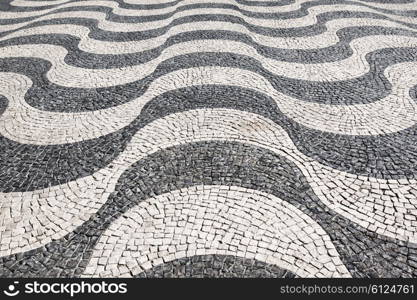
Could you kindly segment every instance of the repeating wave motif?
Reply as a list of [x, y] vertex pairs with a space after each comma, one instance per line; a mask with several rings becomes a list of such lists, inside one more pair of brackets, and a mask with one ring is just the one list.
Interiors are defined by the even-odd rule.
[[230, 262], [247, 272], [233, 271], [230, 276], [295, 277], [417, 277], [417, 162], [416, 134], [417, 108], [417, 35], [417, 3], [413, 1], [325, 1], [296, 0], [270, 1], [223, 0], [146, 1], [126, 0], [109, 1], [11, 0], [0, 3], [0, 275], [12, 277], [108, 276], [129, 277], [180, 276], [179, 268], [191, 265], [190, 277], [196, 275], [191, 266], [204, 263], [208, 275], [221, 276], [217, 261]]
[[[127, 151], [122, 153], [111, 165], [86, 178], [84, 177], [72, 185], [84, 187], [82, 189], [64, 186], [56, 186], [53, 190], [47, 189], [23, 193], [6, 193], [1, 195], [4, 207], [27, 207], [24, 209], [14, 210], [13, 218], [9, 218], [11, 209], [6, 210], [5, 219], [10, 219], [10, 223], [5, 223], [12, 232], [12, 240], [23, 240], [34, 239], [7, 253], [25, 251], [46, 243], [53, 239], [61, 237], [68, 233], [68, 228], [79, 225], [98, 209], [114, 187], [108, 183], [115, 180], [129, 167], [131, 163], [143, 157], [142, 149], [150, 149], [145, 153], [152, 153], [156, 149], [186, 142], [210, 139], [235, 140], [234, 135], [238, 135], [238, 139], [264, 147], [269, 142], [268, 149], [274, 149], [278, 153], [292, 153], [288, 158], [300, 167], [309, 182], [323, 203], [337, 212], [376, 232], [392, 237], [416, 242], [415, 226], [406, 220], [412, 217], [417, 204], [412, 198], [417, 192], [417, 185], [414, 180], [397, 188], [402, 191], [404, 197], [411, 198], [402, 203], [395, 197], [386, 196], [384, 199], [390, 202], [393, 210], [399, 211], [393, 215], [399, 220], [392, 226], [388, 223], [379, 221], [379, 216], [389, 219], [393, 213], [386, 213], [384, 207], [375, 206], [379, 199], [379, 193], [383, 193], [383, 189], [375, 188], [376, 195], [365, 190], [372, 190], [372, 181], [363, 176], [359, 177], [322, 166], [315, 161], [311, 162], [303, 154], [299, 153], [285, 132], [270, 121], [254, 115], [241, 113], [233, 110], [216, 110], [212, 111], [197, 110], [161, 119], [150, 124], [139, 131], [127, 147]], [[19, 234], [19, 229], [27, 223], [36, 223], [50, 215], [58, 216], [58, 220], [50, 220], [44, 227], [45, 231], [29, 231]], [[36, 208], [40, 203], [35, 194], [40, 194], [50, 199], [51, 207], [45, 207], [38, 213]], [[68, 208], [72, 209], [73, 205], [78, 205], [84, 214], [78, 215], [72, 215]], [[235, 129], [233, 124], [238, 124], [241, 117], [250, 120], [241, 128]], [[396, 186], [385, 180], [378, 180], [377, 183], [395, 190]], [[74, 193], [86, 200], [90, 199], [88, 203], [80, 201], [73, 203], [72, 197]], [[341, 190], [350, 197], [346, 200], [338, 197], [336, 190]], [[359, 183], [364, 190], [356, 191], [351, 187], [355, 182]], [[57, 214], [58, 210], [60, 215], [72, 216], [66, 221], [61, 219]], [[255, 128], [259, 127], [256, 133], [247, 131], [247, 126]], [[59, 197], [52, 196], [59, 190], [65, 193]], [[164, 133], [160, 136], [155, 135], [156, 127]], [[30, 211], [37, 212], [28, 219]], [[101, 195], [97, 190], [107, 191]], [[113, 166], [118, 160], [121, 165]], [[182, 118], [186, 120], [181, 122], [176, 121]], [[330, 182], [329, 186], [322, 184]], [[199, 127], [206, 129], [201, 131]], [[146, 142], [142, 141], [145, 137]], [[215, 116], [219, 117], [217, 121]]]
[[[161, 263], [184, 257], [191, 257], [195, 255], [235, 255], [247, 258], [255, 258], [288, 270], [299, 276], [312, 277], [342, 277], [349, 274], [335, 252], [333, 257], [328, 255], [327, 249], [335, 249], [326, 233], [311, 219], [307, 217], [300, 211], [278, 198], [265, 194], [231, 186], [196, 186], [189, 189], [175, 191], [150, 199], [131, 209], [113, 223], [100, 239], [95, 248], [110, 250], [106, 267], [107, 274], [119, 276], [135, 275]], [[95, 276], [102, 276], [98, 263], [102, 256], [100, 250], [94, 253], [84, 275]], [[117, 236], [117, 250], [107, 248], [107, 239]], [[121, 271], [118, 266], [123, 258], [128, 268], [125, 274], [117, 274]], [[267, 250], [257, 243], [251, 245], [251, 241], [271, 241]], [[128, 247], [128, 243], [122, 248], [124, 241], [134, 240], [137, 247]], [[182, 220], [188, 220], [194, 215], [196, 220], [177, 225]], [[155, 246], [160, 244], [168, 247], [160, 252]], [[236, 251], [230, 251], [228, 247], [237, 243]], [[324, 249], [315, 248], [318, 240]], [[161, 222], [160, 215], [166, 218]], [[227, 232], [222, 236], [221, 231]]]
[[[377, 11], [372, 8], [357, 6], [338, 5], [330, 6], [328, 4], [321, 6], [314, 6], [307, 9], [305, 13], [300, 16], [296, 15], [290, 18], [286, 17], [282, 18], [278, 17], [273, 19], [260, 17], [248, 16], [240, 11], [229, 7], [213, 8], [202, 8], [199, 6], [189, 8], [173, 13], [168, 17], [150, 21], [143, 21], [142, 17], [117, 15], [114, 16], [115, 21], [107, 18], [107, 13], [90, 11], [87, 15], [86, 12], [71, 11], [51, 13], [37, 18], [33, 20], [16, 23], [11, 18], [12, 23], [8, 22], [2, 26], [1, 31], [6, 33], [37, 24], [42, 21], [66, 18], [84, 18], [96, 20], [98, 28], [102, 30], [118, 32], [152, 31], [161, 30], [171, 24], [176, 20], [197, 15], [202, 16], [208, 16], [216, 14], [232, 16], [237, 18], [247, 26], [257, 31], [275, 32], [281, 30], [289, 29], [293, 30], [300, 29], [317, 24], [320, 16], [324, 14], [347, 11], [345, 12], [369, 13], [377, 17], [387, 19], [407, 26], [411, 28], [416, 28], [417, 22], [417, 18], [399, 16]], [[122, 22], [120, 22], [124, 19], [129, 19]]]

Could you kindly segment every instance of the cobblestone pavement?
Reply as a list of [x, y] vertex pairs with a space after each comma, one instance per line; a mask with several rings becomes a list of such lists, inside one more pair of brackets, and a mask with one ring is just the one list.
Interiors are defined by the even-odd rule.
[[417, 2], [413, 0], [90, 0], [0, 0], [0, 276], [21, 277], [417, 277]]

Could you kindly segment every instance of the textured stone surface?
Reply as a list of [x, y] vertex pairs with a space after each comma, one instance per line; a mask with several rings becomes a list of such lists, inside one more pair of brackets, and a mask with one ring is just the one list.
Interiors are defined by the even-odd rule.
[[215, 255], [200, 255], [202, 256], [187, 257], [179, 259], [159, 265], [137, 275], [138, 278], [236, 278], [294, 278], [295, 275], [274, 265], [269, 265], [265, 263], [251, 259], [243, 259], [235, 256]]
[[0, 275], [14, 277], [144, 276], [150, 277], [417, 277], [417, 59], [417, 2], [410, 0], [319, 0], [248, 1], [244, 0], [151, 0], [76, 1], [10, 0], [0, 1]]

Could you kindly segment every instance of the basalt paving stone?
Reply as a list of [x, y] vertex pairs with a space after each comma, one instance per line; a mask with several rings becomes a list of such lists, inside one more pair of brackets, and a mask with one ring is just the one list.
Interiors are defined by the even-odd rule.
[[[132, 276], [141, 278], [184, 277], [224, 278], [229, 277], [293, 278], [302, 276], [417, 277], [417, 235], [412, 234], [417, 225], [417, 145], [414, 113], [417, 109], [416, 54], [417, 2], [412, 0], [326, 0], [302, 2], [291, 0], [269, 1], [225, 0], [221, 3], [200, 3], [196, 1], [153, 1], [149, 4], [132, 4], [117, 0], [83, 6], [79, 0], [56, 4], [44, 2], [3, 0], [0, 6], [0, 277], [47, 277]], [[153, 38], [155, 46], [143, 51], [126, 51], [146, 44]], [[223, 25], [222, 30], [198, 25], [199, 21]], [[73, 31], [75, 25], [89, 33], [88, 37]], [[54, 33], [53, 28], [70, 28], [68, 32]], [[193, 54], [180, 45], [189, 45]], [[104, 45], [111, 45], [111, 54]]]
[[241, 278], [296, 278], [295, 274], [280, 268], [274, 265], [269, 265], [265, 263], [251, 259], [246, 259], [232, 256], [214, 255], [205, 255], [201, 256], [187, 257], [168, 262], [141, 273], [136, 276], [139, 278], [232, 278], [236, 277]]
[[2, 96], [0, 96], [0, 117], [6, 109], [7, 107], [8, 101], [6, 97]]

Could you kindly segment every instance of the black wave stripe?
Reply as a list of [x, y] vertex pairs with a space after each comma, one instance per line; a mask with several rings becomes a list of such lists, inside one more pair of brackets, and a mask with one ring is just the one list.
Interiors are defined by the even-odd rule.
[[417, 275], [417, 245], [395, 240], [370, 232], [328, 209], [314, 194], [301, 172], [294, 163], [267, 150], [253, 146], [234, 142], [212, 142], [192, 143], [165, 149], [152, 154], [137, 162], [121, 176], [115, 190], [97, 213], [73, 232], [63, 238], [31, 251], [1, 258], [0, 263], [3, 267], [0, 271], [2, 277], [22, 276], [27, 277], [71, 277], [80, 275], [88, 263], [93, 249], [99, 238], [109, 225], [129, 209], [148, 198], [175, 190], [198, 185], [235, 185], [272, 194], [292, 204], [315, 220], [329, 235], [339, 254], [342, 261], [354, 277], [409, 277]]
[[288, 133], [298, 150], [321, 163], [330, 167], [355, 174], [389, 179], [410, 178], [416, 178], [417, 172], [417, 148], [415, 141], [417, 134], [417, 125], [398, 133], [375, 136], [354, 136], [334, 134], [308, 128], [294, 122], [281, 113], [274, 101], [269, 97], [249, 89], [214, 85], [210, 86], [195, 86], [168, 92], [155, 98], [145, 106], [140, 117], [144, 124], [173, 113], [194, 109], [205, 108], [231, 108], [258, 114], [270, 119], [283, 128]]
[[234, 0], [238, 3], [245, 5], [252, 6], [257, 7], [255, 6], [270, 7], [283, 6], [295, 3], [295, 0], [287, 0], [269, 1], [257, 1], [239, 0]]
[[[42, 6], [33, 7], [17, 6], [9, 5], [14, 0], [2, 0], [0, 3], [0, 11], [13, 12], [18, 12], [37, 11], [41, 10], [54, 8], [54, 7], [58, 8], [63, 4], [57, 4]], [[119, 7], [130, 9], [157, 9], [171, 7], [183, 1], [181, 0], [176, 0], [159, 4], [132, 4], [126, 3], [122, 0], [113, 0], [113, 2], [119, 3]], [[76, 2], [80, 0], [75, 0], [70, 2]], [[242, 1], [240, 0], [234, 0], [237, 1]]]
[[10, 4], [11, 2], [12, 4], [13, 0], [3, 0], [1, 1], [0, 2], [0, 11], [11, 12], [20, 12], [35, 11], [45, 9], [47, 9], [59, 6], [59, 4], [57, 5], [51, 5], [34, 7], [18, 6], [14, 6]]
[[[289, 96], [305, 101], [341, 105], [363, 103], [371, 103], [389, 95], [391, 88], [391, 84], [384, 75], [385, 68], [394, 64], [416, 60], [417, 53], [416, 48], [387, 48], [368, 53], [366, 59], [370, 65], [370, 71], [362, 76], [344, 81], [328, 82], [320, 82], [300, 80], [275, 75], [262, 67], [258, 61], [252, 58], [232, 53], [195, 53], [173, 57], [161, 63], [152, 74], [140, 80], [123, 85], [92, 89], [65, 87], [50, 82], [45, 76], [51, 65], [48, 61], [32, 58], [8, 58], [0, 59], [0, 69], [4, 72], [14, 72], [24, 74], [33, 81], [33, 85], [25, 95], [26, 102], [33, 107], [43, 110], [65, 112], [72, 112], [89, 111], [111, 107], [125, 103], [143, 94], [151, 82], [161, 76], [176, 70], [200, 66], [218, 66], [238, 68], [253, 71], [265, 77], [275, 89]], [[70, 40], [60, 40], [70, 52], [66, 59], [67, 63], [79, 65], [85, 62], [99, 65], [100, 61], [111, 64], [112, 55], [107, 56], [107, 60], [102, 56], [91, 56], [79, 51], [75, 41], [72, 37]], [[136, 61], [137, 57], [134, 54], [131, 59]], [[125, 65], [129, 65], [130, 60], [125, 62]], [[144, 53], [142, 59], [146, 57]]]
[[[195, 15], [187, 16], [172, 20], [168, 25], [160, 28], [147, 30], [139, 32], [111, 32], [102, 30], [97, 27], [97, 20], [93, 19], [67, 18], [39, 21], [32, 23], [21, 28], [0, 33], [0, 37], [6, 36], [10, 33], [27, 28], [50, 24], [70, 23], [71, 24], [82, 24], [89, 27], [91, 32], [90, 34], [91, 38], [115, 41], [124, 41], [141, 40], [159, 36], [163, 34], [175, 25], [197, 21], [220, 21], [238, 23], [244, 26], [249, 30], [253, 32], [269, 36], [281, 37], [298, 36], [307, 36], [316, 35], [326, 31], [325, 23], [330, 20], [341, 18], [349, 18], [353, 17], [360, 18], [370, 18], [390, 20], [399, 24], [405, 25], [411, 28], [417, 28], [417, 24], [408, 23], [392, 20], [388, 17], [376, 13], [360, 12], [341, 11], [339, 12], [329, 12], [318, 15], [316, 23], [312, 25], [301, 27], [273, 29], [254, 25], [245, 21], [243, 18], [225, 14], [209, 15], [200, 15], [196, 13]], [[117, 22], [125, 22], [129, 19], [132, 23], [137, 23], [145, 17], [118, 16], [113, 14], [109, 8], [101, 7], [86, 7], [82, 9], [79, 7], [73, 7], [60, 10], [61, 12], [70, 11], [99, 11], [107, 14], [107, 19]], [[0, 20], [0, 22], [6, 24], [18, 22], [13, 18], [8, 20]], [[205, 6], [207, 4], [200, 4]]]
[[[343, 4], [347, 5], [346, 9], [349, 9], [349, 6], [370, 7], [364, 3], [341, 0], [320, 0], [301, 4], [299, 9], [288, 12], [274, 13], [263, 13], [239, 8], [237, 5], [226, 3], [185, 4], [177, 8], [172, 12], [158, 15], [148, 16], [128, 16], [118, 15], [114, 13], [112, 8], [99, 6], [95, 6], [97, 11], [106, 11], [107, 14], [106, 19], [118, 22], [137, 23], [158, 20], [163, 20], [172, 16], [179, 12], [195, 8], [220, 8], [231, 9], [241, 13], [246, 16], [263, 19], [290, 19], [303, 17], [309, 14], [308, 9], [315, 6], [326, 5]], [[417, 17], [417, 10], [394, 10], [372, 7], [377, 12], [385, 13], [394, 15], [410, 17]], [[52, 14], [56, 12], [75, 11], [84, 10], [83, 6], [79, 7], [63, 8], [56, 7], [58, 8], [52, 12], [49, 12], [43, 15]], [[14, 19], [2, 19], [3, 24], [9, 24], [18, 23], [23, 21], [34, 20], [40, 16], [36, 16], [18, 20]], [[133, 8], [123, 5], [119, 6], [123, 8]]]
[[397, 4], [402, 4], [413, 3], [416, 1], [414, 0], [361, 0], [359, 1], [373, 3], [390, 4], [394, 3]]
[[[352, 50], [349, 44], [352, 40], [367, 36], [384, 35], [393, 35], [417, 37], [417, 33], [408, 30], [397, 28], [389, 28], [377, 26], [354, 26], [341, 29], [336, 33], [340, 41], [333, 45], [328, 47], [316, 49], [286, 49], [270, 47], [258, 44], [248, 35], [233, 31], [224, 30], [220, 31], [204, 30], [195, 30], [170, 36], [166, 41], [159, 46], [153, 49], [135, 53], [123, 54], [96, 54], [83, 51], [79, 49], [78, 45], [80, 38], [71, 35], [55, 34], [43, 34], [11, 38], [0, 42], [0, 47], [2, 47], [25, 44], [49, 44], [62, 46], [67, 49], [69, 53], [66, 57], [66, 63], [83, 68], [116, 68], [141, 64], [157, 58], [163, 50], [173, 45], [184, 42], [204, 39], [227, 40], [239, 41], [253, 47], [263, 56], [281, 61], [300, 63], [319, 63], [330, 62], [345, 59], [352, 55]], [[80, 21], [76, 24], [83, 24]]]
[[229, 255], [201, 255], [178, 259], [156, 266], [137, 275], [134, 277], [141, 278], [293, 278], [297, 277], [294, 273], [271, 264], [269, 264], [253, 259], [242, 258]]
[[71, 144], [42, 146], [17, 143], [1, 136], [0, 141], [1, 160], [0, 165], [0, 192], [26, 191], [40, 189], [68, 182], [83, 177], [90, 175], [113, 161], [118, 153], [124, 149], [130, 137], [123, 134], [129, 134], [128, 130], [124, 131], [120, 131], [95, 139]]
[[93, 111], [108, 108], [126, 103], [142, 95], [146, 90], [151, 82], [158, 77], [167, 73], [158, 68], [159, 71], [139, 81], [123, 85], [104, 88], [93, 88], [89, 89], [68, 87], [64, 87], [50, 82], [45, 76], [39, 76], [39, 74], [46, 74], [51, 67], [51, 63], [45, 60], [28, 58], [13, 58], [11, 59], [0, 59], [0, 69], [4, 72], [13, 72], [22, 74], [30, 78], [33, 84], [29, 89], [25, 96], [25, 101], [31, 106], [42, 110], [60, 112], [72, 112]]
[[8, 99], [5, 97], [0, 95], [0, 117], [6, 109], [8, 105]]
[[[185, 1], [179, 0], [168, 2], [156, 4], [157, 3], [149, 4], [139, 4], [127, 3], [123, 0], [112, 0], [113, 2], [117, 2], [121, 8], [132, 9], [154, 9], [170, 7]], [[291, 4], [295, 2], [294, 0], [265, 1], [259, 1], [237, 0], [233, 0], [237, 3], [245, 5], [257, 7], [256, 6], [270, 7], [283, 6]], [[3, 0], [2, 3], [3, 7], [0, 6], [0, 10], [11, 11], [16, 9], [19, 10], [19, 9], [38, 10], [53, 7], [59, 7], [63, 4], [57, 4], [40, 7], [25, 7], [11, 6], [10, 3], [14, 0]], [[68, 1], [71, 2], [76, 2], [81, 0]], [[396, 1], [402, 1], [400, 0], [393, 0]], [[406, 1], [408, 0], [401, 0]]]
[[[79, 11], [86, 12], [87, 16], [89, 11], [96, 12], [102, 12], [108, 14], [112, 14], [112, 9], [107, 7], [101, 6], [96, 6], [92, 5], [90, 6], [79, 6], [63, 8], [57, 8], [56, 10], [39, 15], [30, 17], [26, 17], [12, 18], [6, 19], [0, 18], [0, 25], [4, 25], [17, 24], [21, 23], [35, 20], [43, 16], [48, 16], [48, 15], [52, 16], [57, 13], [70, 12], [75, 11]], [[3, 31], [1, 34], [4, 35]], [[9, 32], [7, 33], [11, 32], [13, 31], [7, 31]]]
[[417, 85], [413, 86], [415, 87], [410, 88], [409, 93], [411, 98], [416, 99], [417, 99]]
[[[392, 9], [386, 9], [378, 7], [373, 5], [373, 6], [366, 5], [366, 2], [368, 1], [363, 1], [364, 3], [362, 4], [366, 7], [372, 7], [378, 11], [384, 13], [391, 14], [399, 16], [412, 17], [417, 17], [417, 2], [415, 9], [410, 10], [410, 9], [405, 10], [401, 8], [401, 6], [396, 7]], [[389, 3], [393, 4], [393, 2], [388, 0], [381, 0], [384, 1], [388, 1], [386, 2], [378, 2], [381, 3]], [[359, 3], [357, 2], [356, 2], [354, 3]]]
[[298, 149], [306, 155], [327, 166], [355, 174], [390, 179], [417, 178], [417, 147], [415, 140], [417, 133], [417, 126], [394, 134], [375, 136], [353, 136], [333, 134], [307, 128], [290, 120], [280, 112], [272, 98], [248, 89], [215, 85], [213, 86], [197, 86], [172, 91], [155, 98], [144, 107], [141, 113], [129, 126], [110, 134], [94, 139], [71, 144], [42, 146], [17, 143], [0, 136], [0, 192], [28, 191], [64, 183], [89, 175], [110, 163], [123, 151], [133, 135], [142, 127], [157, 119], [173, 113], [199, 108], [231, 108], [256, 113], [269, 118], [285, 129]]
[[[225, 14], [198, 14], [176, 18], [171, 21], [168, 25], [158, 28], [154, 28], [136, 32], [120, 32], [108, 31], [97, 28], [97, 19], [81, 18], [62, 18], [37, 21], [17, 29], [1, 32], [0, 37], [4, 37], [11, 33], [29, 28], [45, 25], [54, 24], [79, 24], [89, 27], [91, 37], [98, 40], [125, 41], [142, 40], [159, 36], [165, 33], [172, 27], [176, 25], [200, 21], [221, 21], [241, 24], [251, 31], [263, 35], [275, 37], [291, 37], [310, 36], [319, 34], [326, 31], [325, 23], [333, 19], [354, 17], [359, 18], [369, 18], [390, 20], [390, 18], [376, 13], [364, 12], [359, 12], [342, 11], [338, 12], [329, 12], [318, 15], [316, 24], [301, 27], [285, 28], [276, 29], [267, 27], [257, 26], [247, 22], [241, 17], [229, 15], [225, 12]], [[111, 14], [109, 8], [97, 7], [89, 7], [81, 11], [99, 11], [107, 14]], [[120, 17], [120, 19], [108, 18], [112, 21], [124, 23], [127, 18], [136, 18], [134, 17]], [[79, 11], [78, 7], [64, 9], [62, 12], [71, 11]], [[406, 25], [412, 28], [417, 28], [417, 25], [407, 23]], [[4, 23], [15, 22], [12, 18], [11, 20], [3, 20]], [[403, 22], [392, 20], [392, 21], [402, 25]], [[139, 23], [133, 20], [129, 23]]]
[[[163, 3], [157, 4], [137, 4], [127, 3], [122, 0], [112, 0], [113, 2], [117, 2], [121, 8], [134, 10], [135, 9], [141, 10], [166, 8], [174, 6], [184, 1], [180, 0]], [[14, 11], [18, 12], [31, 11], [37, 11], [47, 9], [54, 8], [60, 9], [61, 4], [50, 5], [35, 7], [27, 7], [13, 6], [9, 4], [14, 0], [4, 0], [0, 5], [0, 11]], [[239, 0], [234, 0], [237, 2], [245, 5], [258, 6], [277, 6], [286, 5], [296, 2], [293, 0], [285, 0], [281, 2], [273, 3], [273, 2], [268, 5], [264, 5], [268, 3], [264, 3], [263, 5], [256, 5], [256, 3], [251, 1]], [[76, 2], [75, 0], [70, 2]]]

